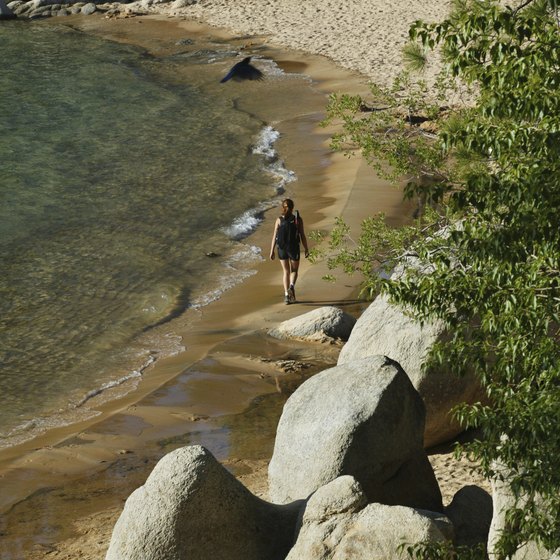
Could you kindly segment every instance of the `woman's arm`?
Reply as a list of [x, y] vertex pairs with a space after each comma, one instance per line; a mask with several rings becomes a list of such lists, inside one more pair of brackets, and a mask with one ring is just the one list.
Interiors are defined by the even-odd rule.
[[275, 251], [277, 233], [280, 222], [279, 218], [276, 219], [272, 237], [270, 253], [270, 259], [274, 261], [275, 255], [274, 249]]

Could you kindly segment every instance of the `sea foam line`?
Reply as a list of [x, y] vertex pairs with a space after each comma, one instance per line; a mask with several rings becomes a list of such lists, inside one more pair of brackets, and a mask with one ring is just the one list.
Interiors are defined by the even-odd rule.
[[[252, 154], [263, 156], [265, 161], [264, 167], [266, 172], [276, 179], [274, 187], [276, 195], [282, 194], [285, 190], [286, 185], [297, 180], [295, 172], [287, 169], [274, 147], [275, 142], [280, 138], [280, 133], [271, 126], [267, 124], [261, 131], [252, 149]], [[260, 203], [257, 207], [248, 210], [233, 220], [232, 224], [221, 229], [231, 240], [240, 240], [248, 236], [256, 230], [264, 218], [264, 212], [275, 206], [277, 201], [268, 201]]]
[[138, 369], [134, 370], [118, 379], [110, 381], [97, 388], [90, 391], [75, 405], [75, 409], [83, 406], [88, 401], [94, 397], [99, 395], [109, 389], [117, 387], [135, 378], [140, 378], [148, 367], [157, 361], [157, 356], [151, 353], [146, 362]]
[[[190, 308], [199, 309], [219, 299], [223, 293], [239, 284], [256, 273], [256, 269], [244, 267], [251, 266], [251, 262], [262, 261], [263, 259], [259, 247], [240, 244], [240, 250], [231, 255], [224, 263], [224, 267], [226, 271], [219, 280], [219, 287], [204, 294], [194, 300], [189, 306]], [[242, 265], [240, 269], [238, 262]]]

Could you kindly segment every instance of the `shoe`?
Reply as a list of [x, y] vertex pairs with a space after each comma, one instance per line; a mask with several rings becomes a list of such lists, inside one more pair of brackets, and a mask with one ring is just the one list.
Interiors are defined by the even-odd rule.
[[289, 298], [291, 303], [295, 303], [296, 302], [295, 289], [293, 285], [290, 285], [288, 293]]
[[287, 293], [284, 297], [284, 303], [287, 305], [289, 305], [291, 302], [289, 293], [288, 295]]

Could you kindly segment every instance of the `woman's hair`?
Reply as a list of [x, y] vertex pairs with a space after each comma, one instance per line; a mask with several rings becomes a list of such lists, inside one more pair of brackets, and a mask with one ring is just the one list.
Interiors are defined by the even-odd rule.
[[294, 208], [294, 203], [292, 199], [287, 198], [282, 201], [282, 205], [286, 204], [289, 210], [292, 211]]

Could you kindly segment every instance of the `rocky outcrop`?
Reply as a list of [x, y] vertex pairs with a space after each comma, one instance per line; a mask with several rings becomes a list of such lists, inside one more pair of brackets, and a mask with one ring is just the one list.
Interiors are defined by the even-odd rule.
[[343, 476], [318, 489], [310, 498], [305, 507], [296, 542], [286, 560], [347, 560], [351, 558], [372, 560], [403, 559], [409, 558], [406, 552], [398, 550], [401, 545], [423, 542], [436, 542], [453, 539], [453, 528], [449, 520], [441, 514], [399, 506], [388, 506], [377, 503], [367, 504], [367, 499], [358, 482], [352, 476]]
[[374, 356], [369, 358], [344, 364], [319, 373], [302, 384], [288, 399], [279, 422], [273, 455], [269, 467], [269, 488], [271, 501], [285, 503], [306, 498], [320, 487], [342, 475], [351, 475], [359, 481], [369, 501], [392, 505], [396, 504], [442, 512], [441, 494], [432, 469], [422, 445], [425, 413], [422, 401], [403, 369], [395, 362], [383, 356]]
[[338, 363], [343, 364], [378, 354], [385, 355], [401, 364], [425, 403], [426, 409], [426, 425], [424, 437], [424, 444], [426, 448], [448, 441], [462, 431], [461, 426], [451, 418], [449, 411], [461, 402], [473, 403], [483, 399], [483, 392], [475, 378], [469, 375], [461, 377], [452, 372], [444, 371], [423, 370], [422, 365], [430, 348], [445, 336], [443, 324], [437, 321], [421, 324], [390, 303], [385, 296], [379, 296], [359, 318], [348, 341], [341, 351]]
[[[162, 5], [167, 4], [171, 11], [180, 10], [198, 2], [195, 0], [176, 0], [172, 2], [167, 2], [160, 0], [142, 0], [135, 2], [124, 1], [120, 2], [108, 2], [97, 0], [93, 2], [54, 0], [14, 0], [7, 5], [9, 10], [18, 16], [34, 19], [55, 16], [80, 14], [85, 15], [90, 15], [96, 12], [102, 12], [108, 16], [125, 15], [144, 15], [152, 13], [161, 13]], [[0, 19], [2, 19], [2, 6], [5, 0], [0, 0]]]
[[470, 485], [462, 488], [455, 494], [451, 503], [445, 508], [445, 514], [451, 521], [455, 530], [455, 544], [462, 546], [470, 546], [487, 542], [493, 511], [492, 497], [483, 489], [477, 486]]
[[221, 558], [232, 560], [284, 559], [293, 543], [294, 531], [301, 504], [280, 506], [268, 503], [254, 496], [223, 467], [216, 460], [207, 450], [199, 445], [177, 449], [160, 460], [145, 483], [130, 496], [114, 529], [106, 560], [183, 560], [189, 558], [200, 560], [214, 560]]
[[289, 338], [317, 341], [322, 341], [328, 339], [334, 339], [347, 340], [356, 322], [356, 319], [338, 308], [330, 306], [325, 306], [283, 322], [277, 327], [269, 331], [268, 335], [281, 339], [291, 339]]
[[26, 1], [20, 0], [16, 0], [7, 4], [18, 17], [23, 17], [33, 19], [65, 15], [72, 15], [76, 14], [89, 15], [97, 11], [107, 12], [112, 8], [114, 9], [115, 4], [105, 4], [92, 2], [88, 3], [82, 2], [61, 2], [61, 0], [30, 0]]

